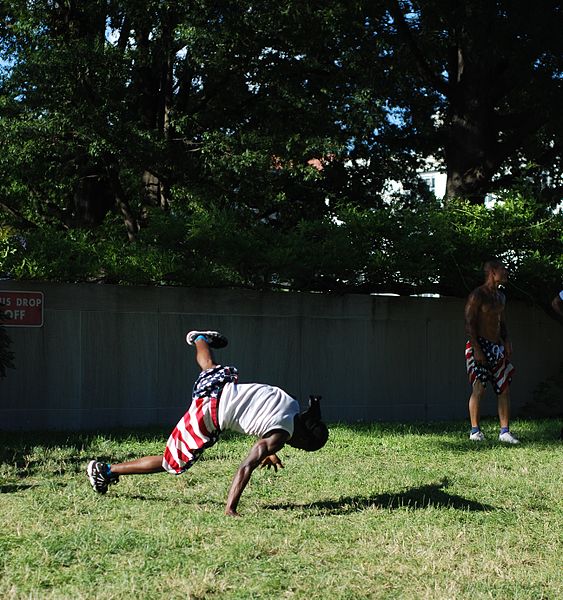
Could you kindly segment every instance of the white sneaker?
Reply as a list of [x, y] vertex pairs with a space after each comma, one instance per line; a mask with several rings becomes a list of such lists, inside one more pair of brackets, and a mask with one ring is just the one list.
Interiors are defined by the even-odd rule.
[[480, 441], [478, 442], [484, 441], [485, 437], [482, 431], [478, 431], [470, 434], [469, 439], [473, 441]]
[[510, 431], [498, 435], [500, 436], [499, 437], [499, 441], [509, 444], [519, 444], [520, 442], [519, 440], [512, 435]]

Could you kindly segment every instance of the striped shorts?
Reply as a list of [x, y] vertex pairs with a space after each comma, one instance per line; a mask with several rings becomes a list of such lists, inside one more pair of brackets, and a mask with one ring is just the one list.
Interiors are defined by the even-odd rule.
[[196, 381], [192, 393], [192, 401], [188, 410], [180, 420], [170, 435], [164, 453], [162, 465], [165, 470], [173, 474], [180, 474], [191, 467], [205, 449], [215, 444], [219, 437], [220, 431], [218, 420], [218, 405], [220, 396], [224, 386], [230, 382], [238, 382], [238, 373], [235, 367], [228, 367], [217, 366], [211, 369], [201, 372]]
[[506, 359], [503, 346], [481, 337], [479, 337], [478, 342], [487, 359], [487, 363], [476, 363], [474, 356], [474, 352], [470, 342], [471, 341], [467, 341], [465, 350], [466, 368], [469, 376], [469, 380], [472, 385], [478, 380], [485, 386], [490, 380], [494, 391], [499, 396], [508, 386], [511, 382], [515, 369], [511, 362]]

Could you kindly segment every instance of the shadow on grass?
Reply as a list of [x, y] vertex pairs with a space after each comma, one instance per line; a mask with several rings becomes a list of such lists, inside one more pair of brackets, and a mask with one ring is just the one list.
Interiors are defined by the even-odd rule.
[[[146, 442], [160, 444], [163, 452], [170, 433], [169, 429], [155, 428], [148, 429], [128, 429], [103, 432], [0, 432], [0, 464], [4, 463], [15, 467], [17, 477], [22, 478], [41, 473], [44, 467], [45, 450], [61, 449], [65, 453], [61, 460], [68, 466], [67, 470], [77, 473], [83, 471], [90, 458], [112, 462], [122, 462], [140, 457], [138, 453], [121, 452], [119, 458], [107, 454], [107, 448], [100, 452], [99, 443], [110, 442], [114, 448], [132, 442], [137, 446]], [[201, 457], [202, 461], [222, 460], [223, 456], [211, 452]], [[223, 432], [220, 440], [230, 440], [238, 438], [241, 434], [230, 432]], [[89, 452], [88, 457], [84, 457], [85, 450]]]
[[467, 511], [491, 511], [496, 509], [492, 506], [470, 500], [455, 494], [451, 494], [442, 489], [448, 485], [448, 481], [445, 479], [438, 483], [421, 486], [397, 493], [387, 493], [369, 496], [342, 497], [337, 500], [326, 500], [303, 504], [290, 503], [271, 505], [265, 505], [266, 509], [277, 510], [297, 509], [318, 511], [327, 514], [348, 514], [371, 508], [378, 508], [391, 510], [404, 508], [415, 509], [438, 508], [451, 508]]
[[[402, 436], [430, 437], [448, 435], [460, 441], [468, 441], [469, 426], [466, 421], [436, 421], [428, 423], [424, 422], [381, 422], [348, 424], [344, 423], [332, 423], [338, 430], [344, 433], [353, 434], [361, 438], [364, 437], [378, 439], [387, 435]], [[562, 441], [563, 431], [563, 418], [559, 417], [541, 419], [515, 419], [511, 422], [511, 426], [518, 438], [527, 443], [532, 442], [548, 446]], [[486, 416], [481, 419], [481, 424], [489, 441], [498, 443], [498, 418], [494, 416]]]
[[4, 485], [0, 485], [0, 494], [14, 493], [36, 487], [35, 485], [27, 484], [6, 484]]
[[[44, 470], [44, 459], [46, 452], [56, 449], [60, 449], [66, 454], [60, 459], [76, 473], [83, 470], [87, 461], [81, 453], [91, 446], [95, 446], [101, 441], [109, 441], [118, 445], [132, 441], [136, 443], [151, 442], [162, 439], [163, 448], [168, 436], [160, 429], [152, 428], [144, 430], [119, 430], [108, 432], [7, 432], [0, 432], [0, 463], [5, 463], [15, 467], [17, 477], [23, 478], [40, 473]], [[91, 458], [96, 458], [100, 453], [93, 449]]]
[[512, 452], [523, 452], [527, 450], [550, 451], [560, 448], [563, 444], [562, 440], [557, 437], [550, 438], [543, 435], [530, 435], [525, 433], [521, 435], [517, 433], [520, 444], [512, 445], [498, 441], [498, 434], [489, 434], [483, 442], [476, 442], [468, 440], [465, 436], [462, 438], [454, 440], [433, 440], [432, 445], [440, 450], [458, 452], [484, 452], [497, 451], [500, 449], [505, 449]]

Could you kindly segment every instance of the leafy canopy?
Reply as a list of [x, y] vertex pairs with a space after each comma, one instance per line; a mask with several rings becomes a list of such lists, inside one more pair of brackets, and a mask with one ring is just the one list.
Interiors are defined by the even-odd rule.
[[[119, 0], [72, 3], [41, 3], [13, 0], [3, 4], [0, 43], [0, 134], [4, 142], [0, 160], [0, 272], [21, 279], [373, 292], [465, 294], [481, 280], [480, 263], [494, 255], [505, 259], [513, 270], [513, 294], [545, 303], [563, 279], [561, 214], [554, 211], [557, 202], [561, 66], [553, 5], [546, 1], [521, 10], [501, 3], [474, 0], [453, 11], [444, 2], [330, 1], [317, 6], [288, 0], [272, 3], [197, 0], [189, 3]], [[428, 154], [443, 162], [449, 176], [448, 202], [434, 199], [417, 174]], [[481, 196], [497, 186], [499, 202], [487, 208]], [[401, 181], [404, 193], [395, 199], [388, 189], [389, 180]]]

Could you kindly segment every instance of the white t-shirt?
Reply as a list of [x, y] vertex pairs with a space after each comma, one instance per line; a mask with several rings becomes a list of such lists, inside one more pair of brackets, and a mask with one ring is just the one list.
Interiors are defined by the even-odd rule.
[[237, 384], [228, 382], [224, 387], [219, 401], [218, 414], [219, 425], [222, 430], [231, 430], [260, 437], [275, 429], [283, 429], [293, 436], [295, 415], [299, 414], [300, 408], [298, 402], [278, 387], [256, 383]]

